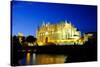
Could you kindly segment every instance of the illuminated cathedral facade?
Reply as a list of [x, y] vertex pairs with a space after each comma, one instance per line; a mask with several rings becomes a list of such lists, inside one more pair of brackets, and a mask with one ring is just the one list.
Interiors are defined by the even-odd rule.
[[43, 22], [42, 26], [38, 28], [36, 32], [37, 42], [41, 45], [45, 44], [46, 43], [54, 43], [58, 45], [65, 44], [73, 44], [77, 42], [77, 40], [79, 40], [81, 36], [81, 32], [73, 25], [72, 26], [71, 22], [65, 21], [61, 22], [57, 23], [59, 24], [55, 23], [57, 24], [52, 24], [48, 23], [46, 24]]

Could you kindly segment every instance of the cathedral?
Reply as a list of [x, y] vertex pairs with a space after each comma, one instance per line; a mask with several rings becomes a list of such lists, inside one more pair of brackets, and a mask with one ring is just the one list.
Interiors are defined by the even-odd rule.
[[57, 24], [52, 24], [48, 23], [46, 24], [43, 22], [41, 27], [38, 28], [36, 32], [37, 42], [39, 45], [42, 45], [46, 43], [54, 43], [58, 45], [64, 44], [62, 45], [66, 44], [70, 44], [68, 45], [73, 44], [78, 40], [79, 40], [81, 36], [81, 32], [73, 25], [72, 26], [71, 22], [65, 21], [62, 22], [56, 23]]

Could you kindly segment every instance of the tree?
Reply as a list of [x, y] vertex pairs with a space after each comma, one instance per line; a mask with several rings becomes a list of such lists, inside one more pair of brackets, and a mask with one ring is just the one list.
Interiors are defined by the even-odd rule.
[[27, 42], [31, 43], [36, 42], [37, 39], [33, 36], [31, 35], [29, 35], [26, 39]]

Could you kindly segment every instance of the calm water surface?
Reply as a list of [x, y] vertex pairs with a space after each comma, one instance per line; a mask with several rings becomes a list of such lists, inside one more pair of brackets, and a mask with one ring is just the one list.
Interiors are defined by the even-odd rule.
[[30, 53], [26, 53], [28, 54], [25, 54], [24, 58], [20, 60], [19, 59], [19, 64], [22, 65], [34, 65], [39, 64], [37, 65], [42, 64], [52, 64], [63, 63], [67, 60], [67, 56], [62, 54], [38, 54], [32, 53], [34, 54]]

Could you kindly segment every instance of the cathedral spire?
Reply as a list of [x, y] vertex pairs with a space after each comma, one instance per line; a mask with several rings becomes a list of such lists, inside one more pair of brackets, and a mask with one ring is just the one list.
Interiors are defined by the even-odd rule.
[[65, 20], [65, 24], [68, 24], [69, 23], [68, 20]]
[[45, 22], [43, 20], [42, 25], [43, 26], [45, 26]]
[[68, 23], [67, 19], [66, 21], [65, 19], [65, 23]]
[[49, 22], [46, 24], [47, 27], [50, 23]]
[[46, 23], [49, 25], [50, 23], [51, 22]]

